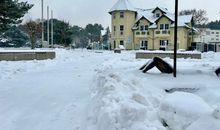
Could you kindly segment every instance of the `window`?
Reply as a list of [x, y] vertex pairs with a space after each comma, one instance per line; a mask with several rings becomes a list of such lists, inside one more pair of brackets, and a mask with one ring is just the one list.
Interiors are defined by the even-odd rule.
[[211, 33], [214, 34], [214, 32]]
[[124, 18], [124, 12], [120, 12], [120, 18]]
[[169, 28], [169, 24], [160, 24], [160, 30], [168, 30]]
[[148, 25], [141, 25], [140, 28], [141, 31], [147, 31], [148, 29]]
[[142, 26], [144, 25], [140, 26], [140, 30], [143, 31], [144, 30], [144, 26]]
[[169, 24], [165, 24], [165, 28], [166, 30], [169, 29]]
[[160, 30], [163, 30], [164, 28], [164, 24], [160, 24]]
[[206, 35], [210, 35], [210, 31], [208, 31], [207, 30]]
[[120, 25], [120, 34], [123, 35], [124, 27], [123, 25]]
[[120, 45], [124, 45], [124, 41], [120, 41]]
[[219, 39], [216, 39], [216, 41], [219, 41]]
[[116, 18], [116, 14], [114, 13], [113, 15], [113, 19], [115, 19]]
[[168, 40], [160, 40], [160, 47], [166, 47], [168, 44]]
[[160, 17], [160, 13], [157, 13], [156, 16], [157, 18]]
[[148, 49], [148, 41], [144, 40], [140, 42], [140, 49], [144, 49], [144, 50]]
[[147, 32], [148, 28], [148, 25], [145, 25], [145, 29]]
[[120, 31], [124, 31], [124, 26], [122, 25], [120, 25]]
[[114, 31], [116, 31], [116, 26], [114, 26]]
[[219, 34], [219, 32], [216, 32], [216, 34]]
[[160, 50], [166, 51], [165, 50], [167, 49], [168, 41], [169, 40], [160, 40]]
[[216, 35], [216, 37], [219, 37], [219, 35]]

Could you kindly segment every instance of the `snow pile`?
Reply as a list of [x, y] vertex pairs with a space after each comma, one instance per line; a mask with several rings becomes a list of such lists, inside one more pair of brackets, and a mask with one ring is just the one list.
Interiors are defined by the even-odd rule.
[[102, 130], [166, 130], [158, 119], [157, 116], [157, 112], [155, 106], [159, 106], [159, 104], [155, 105], [157, 102], [155, 104], [151, 104], [151, 100], [157, 101], [157, 98], [151, 95], [144, 95], [144, 93], [141, 93], [141, 89], [138, 87], [138, 80], [133, 77], [129, 77], [134, 80], [121, 79], [123, 74], [119, 73], [113, 73], [104, 71], [99, 71], [96, 81], [98, 81], [94, 89], [94, 93], [92, 103], [90, 107], [89, 118], [89, 124], [90, 128], [87, 129]]
[[190, 93], [180, 92], [175, 92], [175, 93], [168, 95], [162, 102], [160, 108], [159, 114], [162, 119], [167, 124], [170, 129], [175, 130], [184, 130], [194, 121], [198, 119], [202, 116], [210, 114], [212, 112], [212, 108], [199, 97], [195, 95]]
[[215, 109], [212, 115], [203, 116], [196, 121], [191, 124], [186, 130], [220, 130], [220, 107], [219, 107]]
[[124, 50], [125, 50], [125, 49], [124, 45], [119, 45], [119, 49]]
[[[93, 98], [90, 102], [90, 109], [88, 119], [88, 130], [92, 129], [99, 130], [152, 130], [167, 130], [168, 125], [170, 130], [184, 130], [203, 116], [212, 115], [213, 110], [213, 106], [218, 105], [220, 97], [218, 84], [216, 84], [219, 80], [214, 73], [214, 69], [218, 64], [219, 62], [212, 64], [216, 60], [211, 58], [215, 57], [218, 58], [217, 54], [204, 54], [210, 57], [201, 60], [193, 59], [178, 59], [178, 78], [172, 78], [172, 75], [162, 74], [155, 68], [144, 74], [138, 70], [147, 60], [134, 59], [130, 53], [124, 52], [122, 54], [109, 60], [98, 66], [96, 77], [92, 86]], [[188, 90], [197, 90], [195, 91], [189, 91], [195, 94], [174, 91], [172, 94], [165, 93], [165, 89], [172, 89], [177, 91]], [[165, 58], [167, 62], [172, 63], [172, 59]]]
[[8, 39], [4, 38], [3, 39], [0, 35], [0, 43], [4, 43], [10, 41]]
[[214, 110], [213, 114], [214, 118], [219, 119], [220, 119], [220, 107], [218, 107]]

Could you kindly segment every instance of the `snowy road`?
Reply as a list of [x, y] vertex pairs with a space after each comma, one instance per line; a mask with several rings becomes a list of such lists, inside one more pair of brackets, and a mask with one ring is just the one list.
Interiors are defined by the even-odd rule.
[[[37, 70], [28, 70], [28, 63], [24, 62], [18, 63], [15, 64], [20, 65], [22, 69], [28, 72], [22, 72], [16, 75], [7, 76], [10, 77], [0, 81], [0, 130], [84, 130], [86, 125], [87, 107], [90, 97], [90, 87], [93, 83], [94, 69], [105, 59], [100, 59], [99, 57], [101, 54], [92, 55], [92, 57], [85, 60], [85, 57], [90, 57], [90, 53], [81, 54], [81, 55], [76, 54], [68, 54], [68, 56], [59, 58], [54, 61], [39, 61], [41, 64], [41, 66], [32, 66]], [[19, 66], [13, 66], [16, 68], [19, 68]], [[7, 68], [13, 70], [14, 68]]]

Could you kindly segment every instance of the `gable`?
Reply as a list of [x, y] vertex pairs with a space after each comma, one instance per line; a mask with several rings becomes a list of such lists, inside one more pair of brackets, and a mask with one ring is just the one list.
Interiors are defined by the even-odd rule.
[[171, 23], [175, 22], [173, 20], [165, 15], [163, 15], [154, 22], [157, 23], [161, 21], [166, 21], [166, 20], [171, 22]]
[[137, 21], [135, 24], [142, 22], [149, 23], [147, 24], [152, 24], [152, 22], [151, 22], [146, 18], [143, 16], [138, 20]]
[[153, 13], [157, 13], [155, 12], [159, 11], [163, 14], [166, 14], [166, 12], [162, 9], [158, 7], [157, 7], [151, 12]]

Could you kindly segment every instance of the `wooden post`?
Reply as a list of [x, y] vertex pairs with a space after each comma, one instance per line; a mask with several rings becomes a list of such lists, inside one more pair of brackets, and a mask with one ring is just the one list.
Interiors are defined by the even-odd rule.
[[178, 29], [177, 31], [178, 27], [178, 0], [175, 0], [175, 22], [174, 37], [174, 71], [173, 76], [176, 77], [177, 67], [177, 43]]

